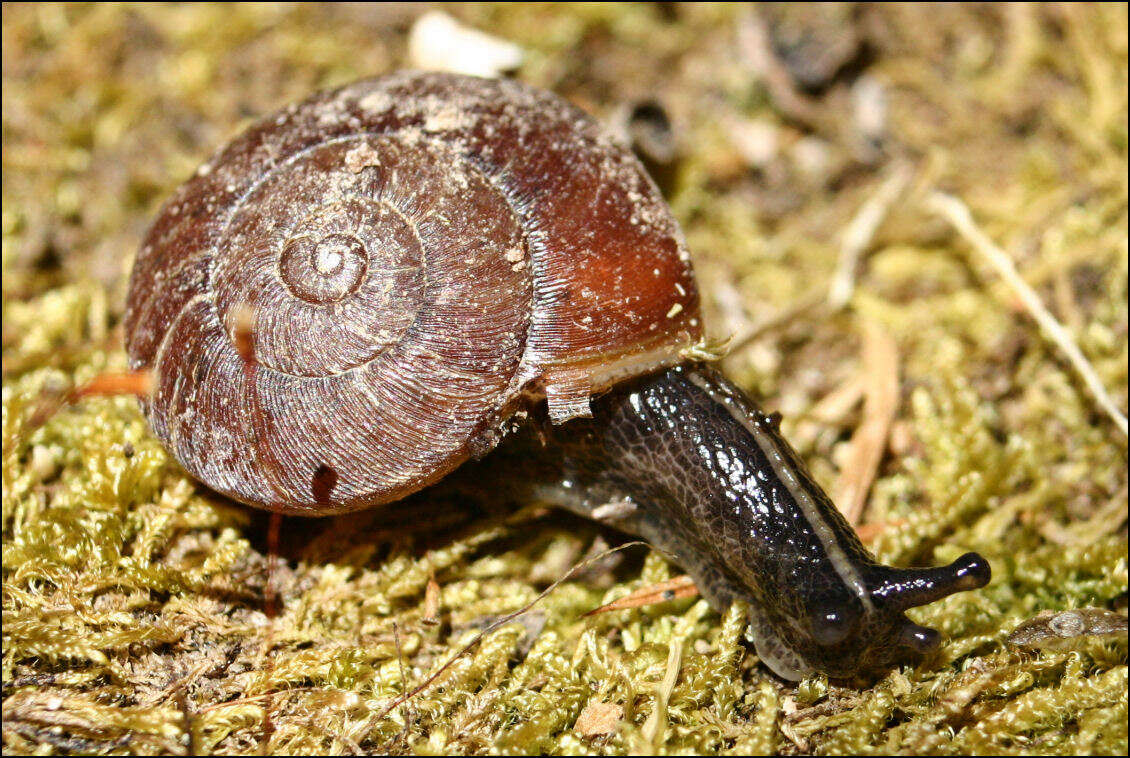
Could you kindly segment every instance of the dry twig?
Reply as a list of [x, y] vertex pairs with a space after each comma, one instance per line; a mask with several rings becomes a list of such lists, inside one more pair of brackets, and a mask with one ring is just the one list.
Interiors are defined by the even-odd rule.
[[1060, 349], [1079, 375], [1097, 404], [1114, 422], [1125, 438], [1128, 434], [1128, 420], [1106, 390], [1094, 369], [1079, 348], [1070, 333], [1059, 323], [1042, 302], [1037, 294], [1021, 276], [1007, 253], [986, 236], [975, 223], [968, 208], [960, 199], [941, 192], [933, 192], [926, 198], [927, 207], [948, 221], [998, 273], [1019, 298], [1046, 337]]
[[888, 442], [888, 435], [898, 406], [899, 394], [899, 359], [897, 346], [891, 336], [872, 320], [864, 323], [862, 357], [865, 395], [863, 419], [852, 435], [848, 460], [841, 471], [834, 488], [835, 502], [852, 526], [860, 524], [870, 488], [875, 478]]
[[699, 592], [692, 578], [684, 575], [667, 581], [642, 587], [626, 596], [613, 601], [587, 612], [582, 616], [587, 617], [618, 610], [641, 607], [652, 604], [669, 601], [680, 598], [691, 597]]
[[828, 304], [834, 311], [848, 304], [854, 290], [856, 274], [860, 258], [871, 245], [875, 235], [894, 203], [905, 191], [913, 175], [912, 167], [907, 163], [900, 163], [895, 166], [890, 175], [863, 205], [842, 232], [838, 267], [828, 293]]

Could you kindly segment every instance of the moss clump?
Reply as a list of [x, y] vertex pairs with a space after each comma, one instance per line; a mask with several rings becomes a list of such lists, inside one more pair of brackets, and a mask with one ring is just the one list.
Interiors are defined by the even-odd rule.
[[[942, 562], [975, 548], [994, 564], [993, 584], [916, 611], [915, 620], [941, 628], [949, 639], [937, 656], [858, 691], [814, 678], [791, 687], [774, 680], [740, 642], [741, 608], [719, 616], [695, 599], [583, 619], [583, 611], [678, 571], [659, 556], [633, 547], [568, 580], [521, 618], [494, 630], [419, 696], [381, 716], [391, 700], [435, 671], [493, 620], [522, 606], [613, 535], [534, 505], [446, 492], [411, 506], [290, 525], [273, 569], [264, 553], [265, 518], [196, 487], [155, 442], [132, 400], [99, 398], [44, 416], [50, 399], [99, 372], [124, 366], [119, 327], [130, 255], [159, 202], [209, 152], [253, 117], [321, 88], [405, 65], [406, 32], [416, 11], [350, 7], [36, 5], [3, 9], [3, 740], [6, 753], [361, 752], [1126, 753], [1126, 641], [1083, 639], [1065, 650], [1021, 652], [1005, 644], [1010, 630], [1044, 609], [1126, 606], [1126, 441], [1092, 403], [1079, 380], [988, 267], [920, 201], [933, 188], [959, 196], [1070, 333], [1122, 409], [1127, 397], [1127, 22], [1125, 6], [734, 9], [728, 6], [462, 6], [451, 12], [526, 47], [522, 76], [613, 120], [622, 104], [657, 97], [675, 122], [680, 158], [657, 173], [692, 245], [714, 331], [737, 334], [726, 369], [786, 415], [786, 432], [830, 485], [861, 416], [858, 404], [829, 402], [867, 370], [858, 354], [864, 327], [879, 325], [898, 345], [902, 395], [864, 520], [881, 525], [875, 550], [895, 563]], [[911, 187], [892, 204], [868, 247], [846, 309], [824, 306], [846, 226], [898, 162], [913, 167]], [[778, 44], [781, 66], [811, 87], [780, 87], [749, 54], [760, 33]], [[594, 733], [575, 726], [588, 705], [622, 713], [614, 731]], [[427, 586], [436, 577], [440, 624], [425, 623]], [[887, 104], [877, 133], [859, 113]], [[265, 611], [273, 591], [281, 607], [273, 619]]]

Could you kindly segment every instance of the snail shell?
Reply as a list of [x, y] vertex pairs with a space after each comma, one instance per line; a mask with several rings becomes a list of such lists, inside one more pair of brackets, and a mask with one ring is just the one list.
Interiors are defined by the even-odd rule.
[[633, 155], [610, 140], [591, 118], [552, 94], [512, 82], [430, 73], [407, 73], [359, 82], [312, 98], [259, 121], [210, 160], [166, 203], [143, 243], [131, 278], [125, 326], [131, 367], [150, 370], [156, 380], [143, 406], [157, 435], [192, 475], [230, 497], [271, 510], [310, 514], [346, 511], [396, 500], [437, 480], [469, 457], [492, 448], [510, 415], [530, 396], [545, 395], [554, 422], [587, 414], [590, 395], [618, 380], [678, 362], [682, 351], [701, 338], [697, 293], [682, 235], [652, 182]]
[[[149, 233], [134, 267], [125, 323], [131, 365], [154, 377], [143, 405], [155, 432], [192, 475], [225, 495], [271, 510], [315, 515], [366, 507], [404, 497], [495, 446], [522, 405], [544, 396], [553, 421], [595, 415], [543, 435], [545, 447], [522, 458], [537, 497], [639, 535], [679, 560], [711, 603], [720, 610], [739, 598], [750, 604], [748, 632], [765, 664], [787, 680], [822, 671], [841, 678], [878, 670], [937, 648], [941, 635], [906, 618], [904, 610], [987, 584], [992, 572], [983, 557], [969, 552], [945, 567], [900, 569], [878, 565], [785, 440], [775, 422], [714, 368], [689, 362], [674, 367], [701, 337], [697, 292], [678, 228], [641, 165], [585, 115], [552, 95], [516, 83], [437, 74], [404, 74], [357, 83], [311, 99], [259, 122], [204, 166], [167, 203]], [[617, 388], [589, 406], [592, 394], [628, 378]], [[606, 503], [627, 506], [609, 518]]]

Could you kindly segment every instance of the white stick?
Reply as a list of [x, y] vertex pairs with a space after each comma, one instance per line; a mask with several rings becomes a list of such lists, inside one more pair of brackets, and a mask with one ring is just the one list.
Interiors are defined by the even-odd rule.
[[834, 309], [842, 308], [851, 299], [860, 258], [871, 245], [877, 231], [895, 202], [904, 192], [912, 176], [911, 165], [903, 163], [896, 166], [879, 188], [860, 208], [841, 235], [841, 246], [838, 267], [828, 292], [828, 304]]
[[977, 227], [966, 205], [955, 197], [935, 191], [926, 200], [927, 207], [945, 218], [996, 270], [1017, 295], [1043, 332], [1064, 354], [1083, 380], [1085, 385], [1099, 406], [1115, 423], [1124, 436], [1128, 435], [1127, 419], [1106, 390], [1094, 369], [1082, 353], [1069, 332], [1057, 321], [1040, 300], [1038, 295], [1019, 274], [1009, 256]]

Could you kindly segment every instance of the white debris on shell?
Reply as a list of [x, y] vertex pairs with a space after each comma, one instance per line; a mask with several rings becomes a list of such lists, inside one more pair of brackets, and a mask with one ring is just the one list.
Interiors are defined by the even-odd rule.
[[504, 255], [505, 259], [511, 264], [511, 269], [517, 272], [524, 269], [526, 265], [525, 252], [522, 248], [510, 248]]
[[437, 103], [434, 109], [427, 109], [424, 124], [424, 130], [430, 132], [441, 132], [452, 131], [471, 126], [469, 114], [460, 109], [457, 104], [448, 102]]
[[339, 122], [346, 114], [346, 102], [340, 98], [336, 98], [320, 104], [316, 107], [315, 114], [317, 120], [320, 125], [331, 126]]
[[393, 100], [384, 90], [374, 90], [358, 100], [358, 105], [361, 109], [370, 113], [382, 113], [391, 109], [395, 105]]
[[496, 77], [521, 65], [524, 55], [522, 48], [517, 45], [463, 25], [449, 15], [439, 11], [429, 11], [418, 18], [412, 28], [409, 38], [409, 58], [415, 67], [483, 77]]
[[344, 161], [347, 169], [353, 173], [359, 173], [365, 168], [371, 166], [380, 166], [379, 153], [367, 142], [363, 142], [347, 152], [344, 157]]

